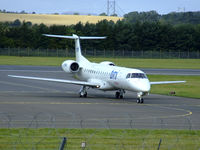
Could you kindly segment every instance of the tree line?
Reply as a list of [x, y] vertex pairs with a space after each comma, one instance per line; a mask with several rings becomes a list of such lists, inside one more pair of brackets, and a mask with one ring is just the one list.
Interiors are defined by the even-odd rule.
[[120, 50], [149, 51], [147, 50], [156, 51], [196, 51], [200, 50], [200, 24], [184, 24], [174, 25], [170, 23], [157, 20], [153, 21], [145, 20], [138, 20], [135, 22], [131, 22], [126, 19], [119, 21], [115, 23], [112, 21], [103, 20], [95, 24], [88, 23], [84, 24], [80, 22], [75, 25], [67, 25], [69, 26], [61, 25], [55, 25], [47, 26], [44, 24], [33, 24], [30, 22], [20, 22], [18, 19], [13, 22], [8, 22], [0, 23], [0, 48], [20, 48], [43, 49], [74, 49], [74, 41], [72, 40], [52, 38], [46, 37], [41, 34], [48, 34], [69, 35], [76, 34], [80, 36], [107, 36], [107, 40], [82, 40], [81, 43], [83, 49], [111, 50]]
[[149, 11], [147, 12], [131, 12], [127, 14], [124, 15], [125, 20], [131, 23], [135, 23], [139, 21], [144, 22], [160, 22], [167, 23], [175, 25], [180, 24], [200, 24], [200, 11], [194, 12], [170, 12], [172, 13], [162, 15], [157, 13], [156, 11]]

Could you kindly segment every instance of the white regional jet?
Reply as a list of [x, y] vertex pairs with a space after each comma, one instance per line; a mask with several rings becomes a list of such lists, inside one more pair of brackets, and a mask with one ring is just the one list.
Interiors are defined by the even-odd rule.
[[51, 37], [71, 39], [75, 39], [75, 47], [76, 61], [72, 60], [67, 60], [62, 63], [62, 69], [67, 73], [73, 74], [75, 78], [79, 79], [81, 81], [75, 81], [59, 79], [46, 78], [34, 77], [24, 76], [8, 75], [8, 76], [17, 78], [30, 79], [48, 81], [59, 82], [69, 84], [81, 85], [82, 86], [79, 93], [80, 97], [87, 97], [87, 90], [89, 87], [105, 91], [109, 91], [113, 90], [116, 91], [115, 97], [122, 99], [126, 90], [129, 91], [137, 92], [137, 103], [143, 103], [144, 101], [143, 96], [149, 94], [150, 89], [151, 85], [158, 84], [181, 83], [186, 81], [168, 81], [150, 82], [144, 72], [138, 69], [127, 68], [123, 67], [116, 66], [113, 62], [108, 61], [104, 61], [100, 63], [93, 63], [88, 60], [81, 54], [80, 39], [104, 39], [107, 37], [88, 37], [78, 36], [73, 34], [72, 36], [55, 35], [43, 34], [46, 36]]

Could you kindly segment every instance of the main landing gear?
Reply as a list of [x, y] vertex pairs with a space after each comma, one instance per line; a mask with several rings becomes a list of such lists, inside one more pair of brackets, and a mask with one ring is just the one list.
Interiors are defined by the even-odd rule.
[[[138, 92], [137, 95], [137, 101], [135, 102], [140, 103], [144, 103], [144, 101], [143, 96], [149, 93], [143, 92]], [[115, 97], [118, 99], [123, 99], [124, 97], [125, 90], [121, 89], [117, 91], [116, 90]]]
[[120, 89], [120, 90], [117, 91], [115, 95], [116, 98], [119, 99], [123, 99], [125, 91], [125, 90]]
[[81, 97], [85, 97], [86, 98], [87, 97], [87, 93], [86, 86], [82, 86], [80, 90], [79, 95]]

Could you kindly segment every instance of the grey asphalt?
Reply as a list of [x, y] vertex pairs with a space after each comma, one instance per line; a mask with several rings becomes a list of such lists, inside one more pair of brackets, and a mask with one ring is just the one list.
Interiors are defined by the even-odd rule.
[[[114, 92], [103, 92], [98, 90], [88, 89], [88, 98], [79, 98], [78, 93], [80, 86], [66, 84], [32, 80], [12, 78], [8, 77], [9, 74], [16, 75], [32, 76], [74, 80], [71, 76], [63, 72], [60, 67], [34, 66], [0, 66], [0, 127], [22, 127], [39, 128], [43, 127], [62, 128], [139, 128], [162, 129], [200, 129], [200, 99], [183, 98], [172, 96], [164, 96], [151, 94], [145, 97], [145, 104], [136, 104], [136, 93], [130, 92], [126, 93], [124, 100], [114, 99]], [[192, 70], [185, 70], [184, 73], [190, 72]], [[168, 69], [169, 73], [175, 71]], [[152, 73], [149, 69], [149, 74]]]

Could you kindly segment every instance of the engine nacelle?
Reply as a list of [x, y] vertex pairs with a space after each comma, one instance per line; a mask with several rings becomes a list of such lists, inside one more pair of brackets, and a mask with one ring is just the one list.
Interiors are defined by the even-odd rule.
[[112, 62], [108, 61], [104, 61], [99, 64], [107, 65], [114, 66], [116, 65]]
[[75, 73], [79, 71], [79, 65], [76, 61], [72, 60], [67, 60], [62, 63], [62, 68], [65, 72], [70, 73]]

